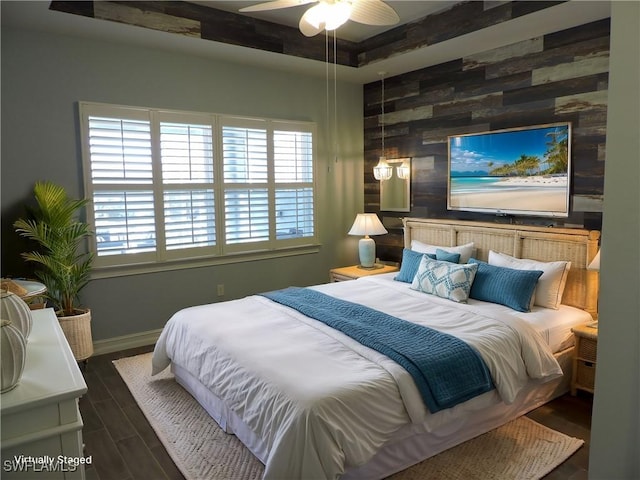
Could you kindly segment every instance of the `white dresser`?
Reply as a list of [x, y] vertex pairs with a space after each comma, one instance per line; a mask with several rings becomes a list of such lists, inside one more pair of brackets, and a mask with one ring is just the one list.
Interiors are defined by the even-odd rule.
[[29, 479], [85, 479], [84, 463], [92, 460], [83, 456], [82, 428], [83, 424], [78, 405], [78, 399], [88, 390], [85, 381], [52, 309], [33, 310], [33, 327], [28, 341], [26, 363], [23, 375], [17, 387], [1, 395], [1, 445], [2, 467], [0, 474], [3, 480], [12, 478]]

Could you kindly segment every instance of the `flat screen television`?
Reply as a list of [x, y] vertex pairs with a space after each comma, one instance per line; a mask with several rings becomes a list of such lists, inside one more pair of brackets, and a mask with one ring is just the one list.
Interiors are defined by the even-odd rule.
[[498, 130], [486, 132], [448, 136], [448, 184], [447, 209], [454, 210], [493, 213], [499, 215], [519, 215], [565, 217], [569, 215], [570, 168], [571, 158], [571, 123], [554, 123], [549, 124]]

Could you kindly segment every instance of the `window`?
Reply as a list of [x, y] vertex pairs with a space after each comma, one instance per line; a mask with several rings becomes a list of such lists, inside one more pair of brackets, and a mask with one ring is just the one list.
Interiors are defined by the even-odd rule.
[[311, 123], [230, 117], [221, 115], [80, 103], [86, 191], [94, 206], [87, 214], [95, 232], [96, 266], [104, 266], [173, 261], [196, 257], [206, 257], [298, 247], [316, 243], [314, 168], [314, 127]]

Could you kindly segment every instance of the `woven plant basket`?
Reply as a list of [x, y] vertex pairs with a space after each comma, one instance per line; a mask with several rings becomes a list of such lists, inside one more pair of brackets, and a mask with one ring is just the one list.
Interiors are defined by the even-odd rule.
[[87, 310], [77, 315], [71, 316], [57, 316], [64, 334], [71, 348], [73, 355], [77, 361], [83, 361], [89, 358], [93, 353], [93, 346], [91, 328], [91, 311]]

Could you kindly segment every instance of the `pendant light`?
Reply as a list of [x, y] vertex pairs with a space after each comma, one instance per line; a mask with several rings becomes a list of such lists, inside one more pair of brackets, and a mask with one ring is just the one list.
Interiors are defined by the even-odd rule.
[[386, 72], [378, 72], [381, 77], [381, 121], [380, 119], [381, 127], [381, 145], [382, 143], [381, 155], [379, 158], [379, 162], [374, 168], [374, 175], [375, 179], [381, 181], [388, 180], [391, 178], [393, 171], [392, 167], [386, 162], [385, 151], [384, 111], [384, 76]]
[[410, 175], [410, 167], [407, 163], [403, 161], [400, 165], [396, 167], [397, 175], [399, 178], [404, 180], [409, 179]]

